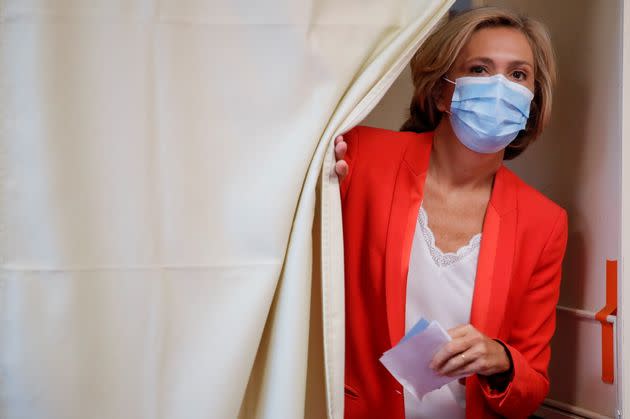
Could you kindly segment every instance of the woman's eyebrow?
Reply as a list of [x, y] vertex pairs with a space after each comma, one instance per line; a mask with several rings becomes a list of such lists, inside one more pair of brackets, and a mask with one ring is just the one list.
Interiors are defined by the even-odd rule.
[[484, 63], [485, 64], [490, 65], [494, 65], [494, 61], [490, 58], [486, 57], [473, 57], [466, 60], [465, 63], [469, 63], [473, 61], [479, 61]]
[[531, 68], [535, 67], [529, 62], [527, 61], [518, 60], [510, 62], [510, 64], [512, 67], [523, 66], [527, 66]]
[[[495, 61], [488, 57], [483, 57], [473, 57], [465, 61], [465, 64], [467, 64], [474, 61], [481, 62], [485, 64], [491, 66], [495, 65]], [[528, 61], [522, 60], [516, 60], [509, 63], [510, 67], [527, 66], [533, 69], [534, 68], [533, 64]]]

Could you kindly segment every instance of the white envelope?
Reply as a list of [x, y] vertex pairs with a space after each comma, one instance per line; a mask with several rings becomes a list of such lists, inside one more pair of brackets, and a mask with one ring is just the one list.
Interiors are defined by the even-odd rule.
[[397, 380], [402, 384], [404, 388], [421, 401], [424, 395], [464, 376], [449, 377], [445, 376], [440, 376], [429, 367], [432, 358], [442, 346], [452, 340], [444, 328], [437, 321], [429, 321], [423, 318], [403, 337], [399, 343], [382, 355], [380, 361]]

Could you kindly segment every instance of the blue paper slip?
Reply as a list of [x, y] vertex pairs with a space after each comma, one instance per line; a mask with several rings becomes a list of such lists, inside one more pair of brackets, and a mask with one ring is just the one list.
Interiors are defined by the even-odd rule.
[[402, 339], [401, 342], [403, 342], [413, 336], [425, 330], [430, 324], [430, 323], [427, 319], [423, 318], [421, 318], [407, 333]]

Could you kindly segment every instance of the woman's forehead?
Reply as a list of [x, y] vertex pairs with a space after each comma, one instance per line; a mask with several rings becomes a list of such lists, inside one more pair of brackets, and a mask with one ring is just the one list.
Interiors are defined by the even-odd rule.
[[474, 32], [462, 49], [458, 57], [458, 61], [463, 62], [467, 61], [476, 57], [483, 57], [494, 61], [507, 62], [526, 62], [534, 65], [533, 51], [527, 38], [524, 33], [515, 28], [503, 27], [493, 27], [480, 29]]

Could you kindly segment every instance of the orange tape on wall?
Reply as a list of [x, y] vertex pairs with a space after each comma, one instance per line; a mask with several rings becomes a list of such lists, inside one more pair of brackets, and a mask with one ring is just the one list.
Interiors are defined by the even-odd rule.
[[596, 314], [596, 319], [601, 322], [602, 332], [602, 381], [612, 384], [614, 381], [614, 330], [613, 325], [607, 321], [607, 316], [612, 315], [616, 315], [617, 311], [617, 260], [606, 260], [606, 306]]

